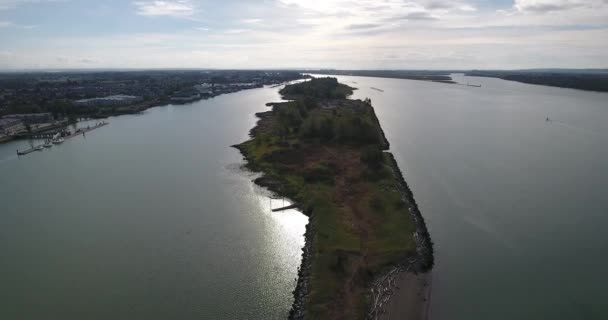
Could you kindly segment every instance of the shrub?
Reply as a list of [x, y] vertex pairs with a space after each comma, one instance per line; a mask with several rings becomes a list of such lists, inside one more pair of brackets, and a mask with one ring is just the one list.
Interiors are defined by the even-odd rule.
[[330, 184], [333, 183], [334, 176], [334, 172], [327, 165], [321, 164], [313, 167], [305, 171], [303, 176], [305, 180], [309, 183], [326, 183]]
[[373, 197], [370, 201], [370, 207], [375, 211], [381, 212], [385, 210], [384, 204], [380, 198], [378, 197]]
[[369, 146], [364, 149], [361, 154], [361, 161], [366, 164], [369, 168], [373, 170], [377, 170], [381, 167], [384, 162], [384, 155], [380, 148], [376, 146]]

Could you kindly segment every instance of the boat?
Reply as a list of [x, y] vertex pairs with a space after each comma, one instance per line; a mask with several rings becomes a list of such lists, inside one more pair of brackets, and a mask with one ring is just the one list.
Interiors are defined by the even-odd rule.
[[43, 145], [39, 145], [33, 148], [37, 151], [42, 151], [44, 149]]
[[56, 133], [53, 137], [52, 139], [52, 143], [55, 144], [60, 144], [64, 142], [65, 141], [62, 137], [61, 139], [61, 135], [60, 133]]
[[50, 140], [47, 140], [43, 146], [45, 148], [51, 148], [53, 145]]

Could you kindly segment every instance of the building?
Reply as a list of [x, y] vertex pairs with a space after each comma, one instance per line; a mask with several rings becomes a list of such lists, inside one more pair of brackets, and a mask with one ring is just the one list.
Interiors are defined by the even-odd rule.
[[75, 106], [109, 106], [126, 105], [136, 103], [142, 101], [142, 97], [127, 95], [111, 95], [113, 96], [101, 97], [97, 98], [85, 99], [74, 101]]
[[7, 119], [3, 118], [1, 119], [0, 120], [0, 134], [3, 134], [8, 136], [13, 135], [25, 129], [25, 127], [23, 121], [18, 119]]
[[202, 83], [204, 84], [195, 85], [194, 88], [196, 90], [200, 93], [201, 96], [209, 96], [213, 95], [213, 85], [208, 83]]
[[193, 89], [187, 89], [189, 90], [184, 90], [177, 93], [171, 96], [171, 100], [172, 102], [181, 103], [185, 103], [195, 101], [201, 98], [201, 95], [197, 90]]
[[2, 119], [13, 119], [20, 120], [25, 124], [31, 124], [46, 123], [51, 122], [53, 121], [53, 117], [51, 113], [31, 113], [29, 114], [12, 114], [2, 117]]

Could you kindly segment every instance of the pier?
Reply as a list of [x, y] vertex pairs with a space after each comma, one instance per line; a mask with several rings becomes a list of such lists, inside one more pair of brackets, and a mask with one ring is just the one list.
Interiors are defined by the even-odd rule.
[[42, 149], [38, 148], [42, 145], [39, 145], [26, 150], [22, 151], [17, 150], [17, 156], [26, 155], [33, 152], [37, 151], [41, 151]]
[[293, 204], [291, 205], [279, 208], [273, 209], [272, 208], [272, 212], [276, 212], [283, 211], [287, 210], [292, 209], [298, 208], [300, 206], [297, 204]]
[[67, 139], [80, 135], [82, 135], [87, 132], [91, 131], [109, 124], [108, 122], [102, 122], [95, 125], [95, 126], [84, 128], [80, 128], [78, 129], [73, 133], [62, 138]]

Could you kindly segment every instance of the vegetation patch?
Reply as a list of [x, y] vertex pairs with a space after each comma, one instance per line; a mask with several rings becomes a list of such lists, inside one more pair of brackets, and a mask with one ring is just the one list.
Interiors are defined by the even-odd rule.
[[251, 132], [251, 139], [237, 146], [247, 160], [249, 169], [264, 173], [257, 183], [300, 204], [310, 219], [307, 229], [303, 263], [300, 271], [291, 318], [327, 319], [363, 319], [369, 306], [369, 290], [374, 278], [388, 268], [404, 263], [410, 257], [417, 256], [416, 224], [410, 211], [410, 207], [416, 207], [411, 197], [404, 195], [404, 185], [395, 171], [392, 156], [384, 151], [389, 147], [368, 98], [364, 101], [347, 99], [354, 89], [339, 83], [335, 78], [322, 78], [287, 86], [280, 93], [293, 101], [270, 104], [272, 111], [261, 114], [257, 125]]

